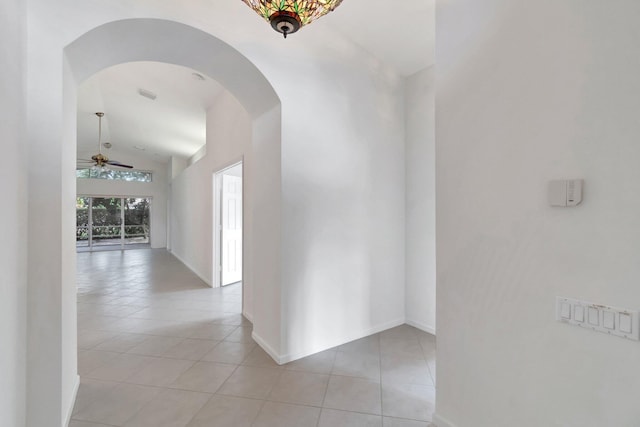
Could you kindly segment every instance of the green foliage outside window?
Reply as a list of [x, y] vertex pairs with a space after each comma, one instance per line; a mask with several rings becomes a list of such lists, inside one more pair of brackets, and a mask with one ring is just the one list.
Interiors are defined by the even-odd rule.
[[[126, 239], [141, 237], [148, 238], [150, 217], [149, 213], [150, 205], [150, 200], [146, 198], [101, 198], [95, 197], [92, 202], [92, 235], [94, 239], [109, 240], [121, 238], [121, 208], [124, 207], [124, 230]], [[89, 239], [89, 197], [77, 197], [76, 202], [76, 218], [77, 222], [76, 239], [80, 241]]]
[[129, 170], [114, 170], [110, 169], [105, 171], [101, 171], [89, 168], [87, 169], [76, 169], [76, 178], [95, 179], [120, 180], [132, 182], [152, 182], [152, 173], [147, 171]]

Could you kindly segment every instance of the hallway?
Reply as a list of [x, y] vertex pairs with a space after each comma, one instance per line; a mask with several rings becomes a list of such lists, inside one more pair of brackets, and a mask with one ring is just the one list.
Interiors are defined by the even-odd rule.
[[427, 427], [435, 407], [435, 337], [405, 325], [279, 367], [251, 338], [251, 324], [241, 316], [242, 290], [240, 284], [212, 290], [168, 252], [163, 249], [78, 253], [78, 353], [81, 382], [70, 427], [142, 426], [157, 427], [335, 427], [344, 426]]

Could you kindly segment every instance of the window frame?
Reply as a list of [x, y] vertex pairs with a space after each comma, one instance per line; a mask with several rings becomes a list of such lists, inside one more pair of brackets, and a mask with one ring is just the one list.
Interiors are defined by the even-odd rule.
[[[76, 179], [97, 179], [111, 181], [133, 182], [142, 183], [153, 183], [153, 171], [133, 169], [134, 170], [118, 170], [112, 169], [108, 172], [125, 173], [130, 172], [134, 172], [142, 174], [146, 174], [148, 176], [148, 180], [142, 179], [127, 179], [115, 177], [107, 176], [103, 176], [102, 173], [96, 174], [91, 174], [94, 170], [91, 168], [76, 168]], [[82, 176], [81, 173], [83, 171], [89, 171], [89, 176]]]

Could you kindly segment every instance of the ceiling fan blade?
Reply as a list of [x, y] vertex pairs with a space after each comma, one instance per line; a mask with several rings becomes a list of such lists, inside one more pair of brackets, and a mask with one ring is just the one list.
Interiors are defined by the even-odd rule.
[[106, 162], [108, 164], [114, 166], [126, 168], [133, 168], [133, 166], [129, 165], [123, 164], [117, 161], [110, 160]]

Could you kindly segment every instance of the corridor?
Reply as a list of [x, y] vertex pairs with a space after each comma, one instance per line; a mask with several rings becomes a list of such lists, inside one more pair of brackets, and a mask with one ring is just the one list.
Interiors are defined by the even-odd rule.
[[78, 253], [78, 353], [81, 382], [70, 427], [206, 427], [329, 427], [352, 426], [383, 427], [428, 427], [435, 405], [435, 337], [406, 325], [346, 344], [280, 367], [251, 339], [251, 324], [241, 316], [242, 290], [240, 284], [212, 290], [168, 252], [163, 249]]

